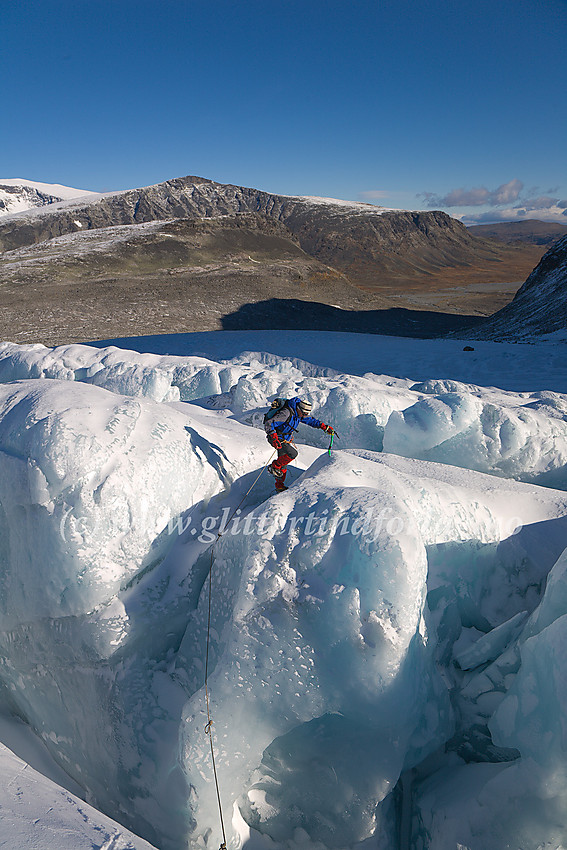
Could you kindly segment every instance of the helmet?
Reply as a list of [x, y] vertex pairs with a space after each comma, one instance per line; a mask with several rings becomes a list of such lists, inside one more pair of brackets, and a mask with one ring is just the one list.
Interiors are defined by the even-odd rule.
[[302, 415], [306, 416], [310, 413], [312, 406], [310, 402], [302, 400], [300, 400], [296, 406], [298, 412]]

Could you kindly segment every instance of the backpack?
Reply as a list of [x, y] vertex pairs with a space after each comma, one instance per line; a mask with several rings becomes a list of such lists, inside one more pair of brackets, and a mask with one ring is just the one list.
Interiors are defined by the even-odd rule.
[[265, 424], [274, 417], [275, 414], [279, 412], [289, 404], [287, 399], [280, 398], [276, 398], [271, 402], [271, 406], [264, 416], [263, 423]]

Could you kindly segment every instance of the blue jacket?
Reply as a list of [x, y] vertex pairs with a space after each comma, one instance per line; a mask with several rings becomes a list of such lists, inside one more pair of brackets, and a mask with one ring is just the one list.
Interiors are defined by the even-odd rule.
[[291, 440], [300, 423], [306, 424], [312, 427], [321, 428], [322, 422], [316, 418], [311, 416], [306, 416], [301, 419], [297, 411], [297, 405], [300, 400], [299, 396], [288, 400], [286, 406], [265, 423], [265, 429], [268, 435], [275, 431], [281, 440], [287, 441]]

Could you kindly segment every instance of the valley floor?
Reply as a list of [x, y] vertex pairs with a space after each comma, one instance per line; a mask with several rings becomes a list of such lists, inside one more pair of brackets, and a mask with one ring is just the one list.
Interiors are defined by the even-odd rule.
[[[0, 265], [0, 338], [20, 343], [40, 343], [51, 346], [105, 337], [140, 336], [149, 334], [260, 328], [339, 330], [430, 337], [469, 326], [507, 305], [544, 252], [535, 246], [518, 249], [518, 257], [510, 267], [499, 262], [498, 268], [446, 268], [433, 275], [410, 279], [379, 280], [373, 287], [357, 288], [332, 269], [327, 273], [295, 258], [292, 264], [275, 260], [262, 264], [247, 256], [199, 268], [177, 268], [157, 273], [113, 269], [111, 274], [91, 268], [88, 273], [59, 264], [56, 276], [46, 259], [35, 259], [37, 245], [23, 265], [12, 262], [20, 252], [6, 252]], [[416, 313], [391, 327], [391, 309], [402, 309]]]

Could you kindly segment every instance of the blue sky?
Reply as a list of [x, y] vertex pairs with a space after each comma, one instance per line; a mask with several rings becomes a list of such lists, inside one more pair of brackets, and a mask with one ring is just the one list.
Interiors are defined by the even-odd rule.
[[285, 194], [330, 196], [400, 208], [441, 208], [468, 222], [532, 217], [567, 223], [567, 184], [566, 161], [567, 0], [248, 0], [26, 0], [0, 3], [0, 92], [1, 96], [0, 175], [103, 191], [147, 185], [189, 174]]

